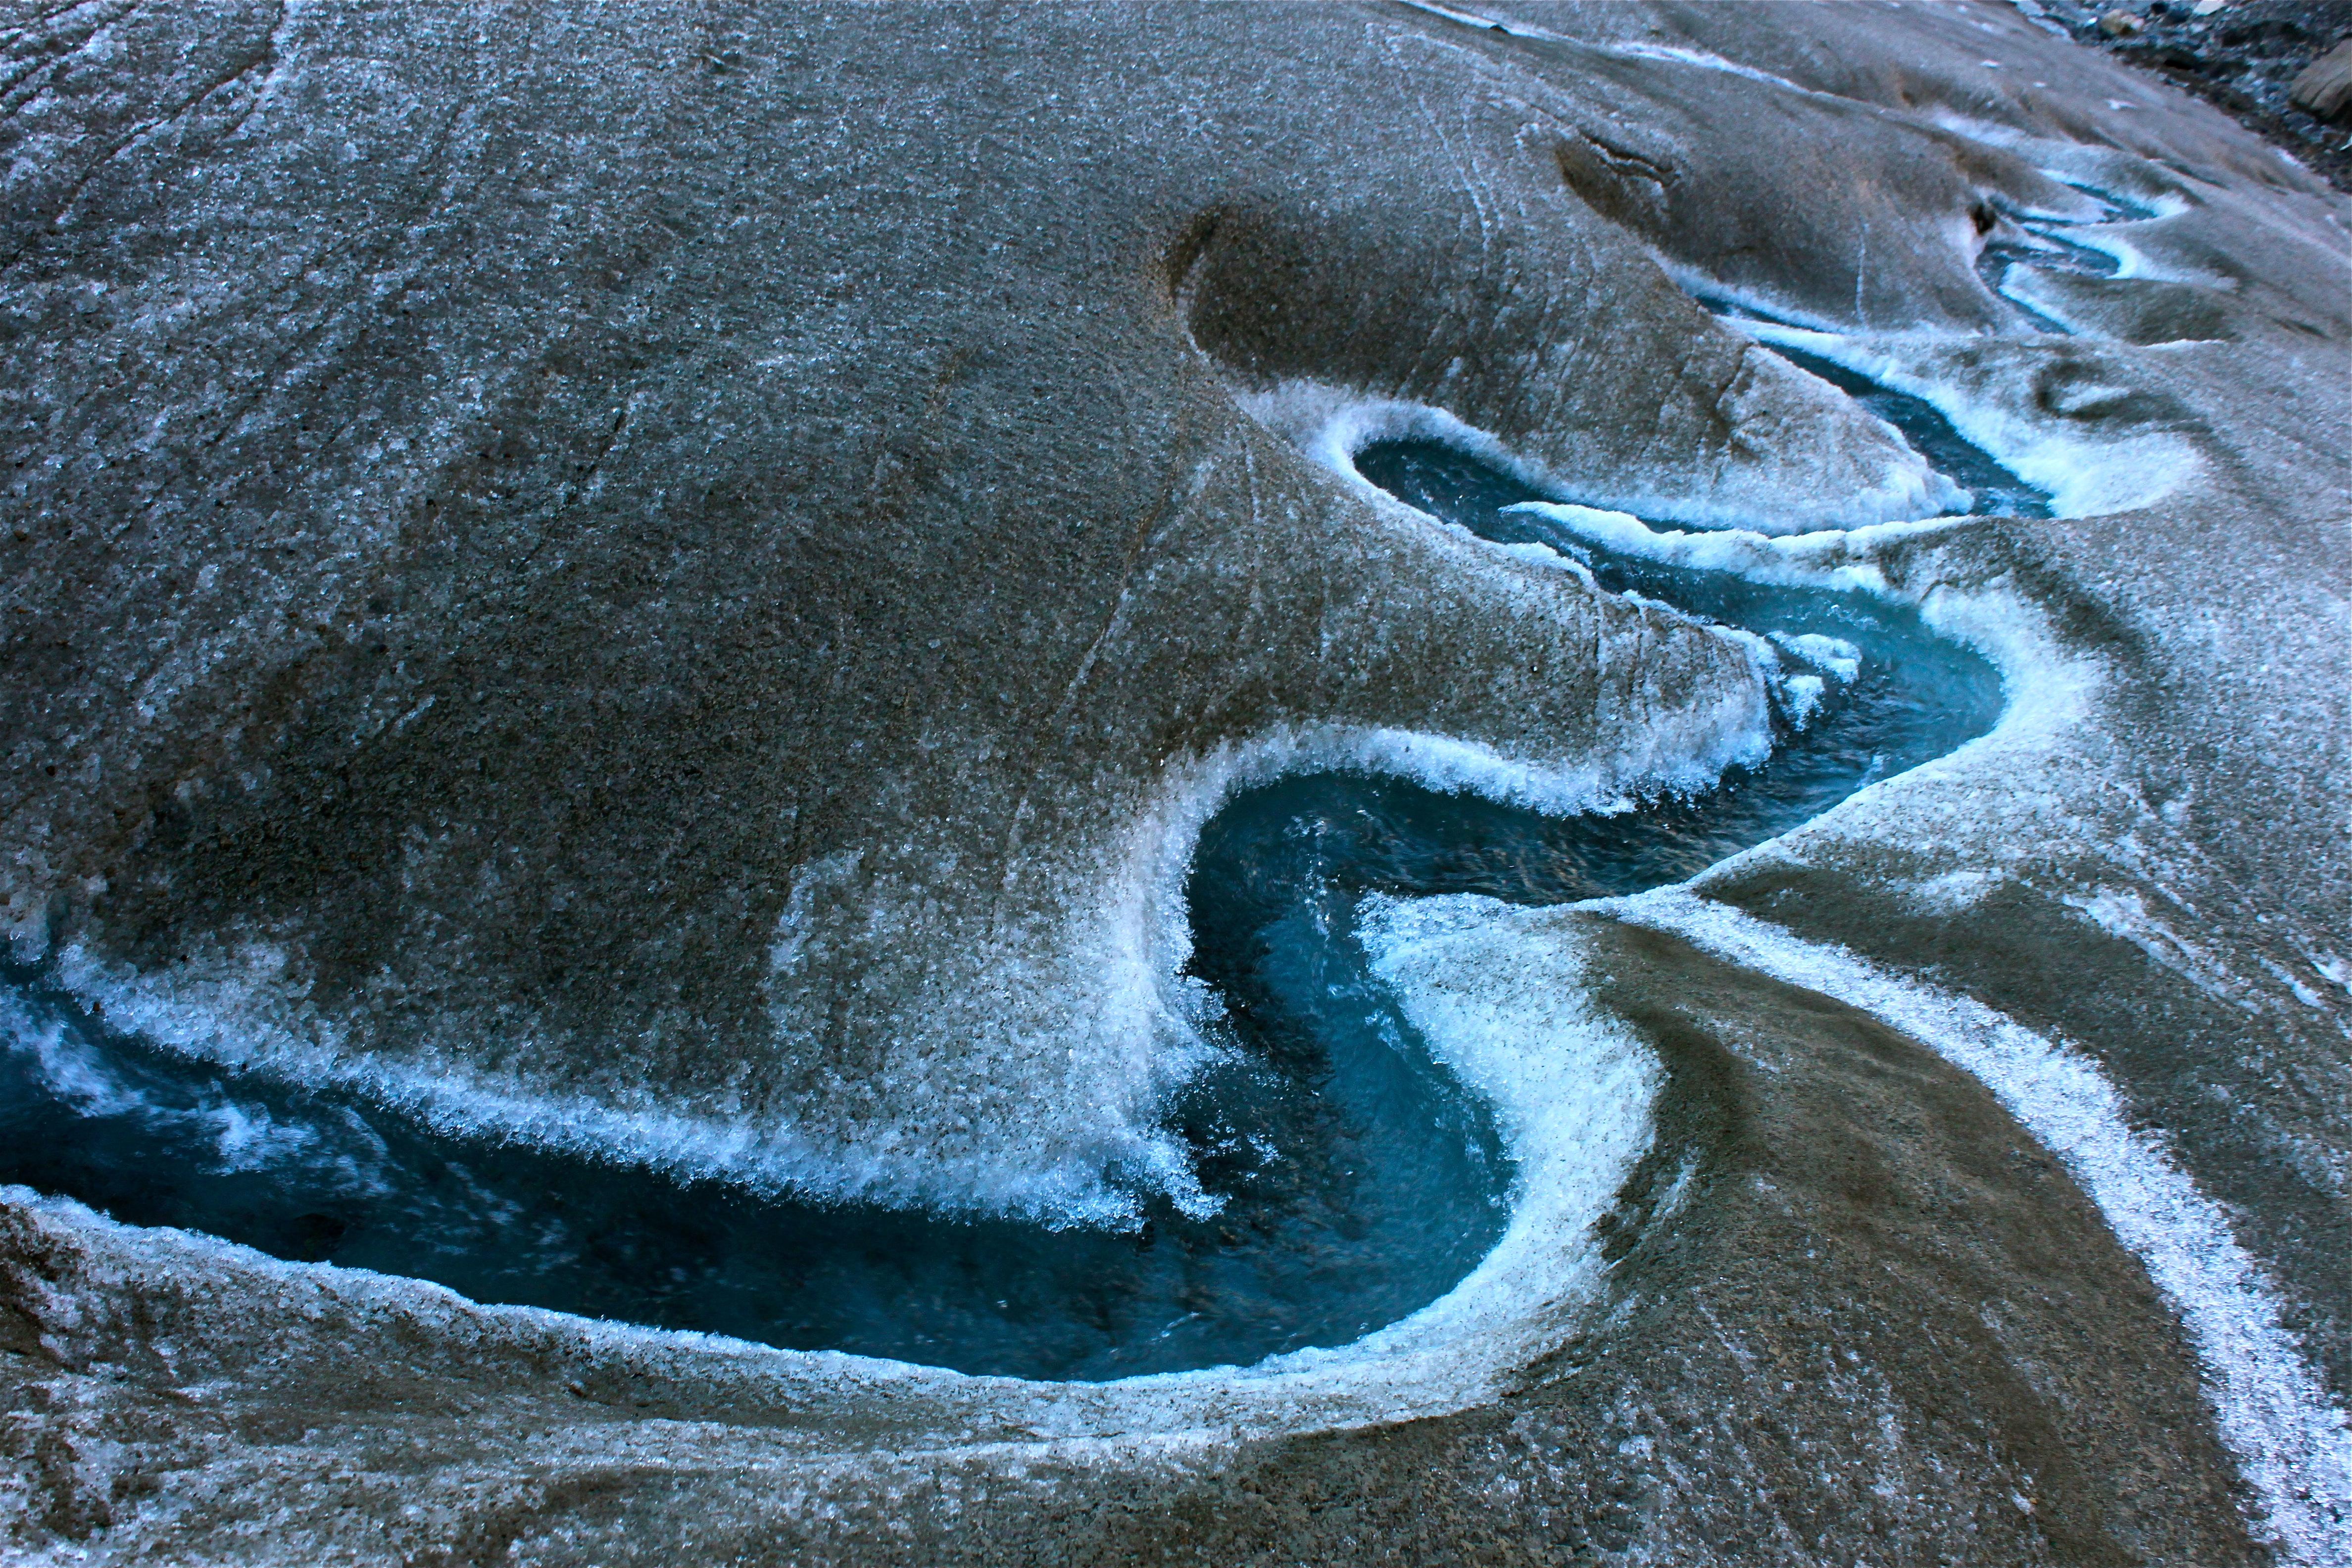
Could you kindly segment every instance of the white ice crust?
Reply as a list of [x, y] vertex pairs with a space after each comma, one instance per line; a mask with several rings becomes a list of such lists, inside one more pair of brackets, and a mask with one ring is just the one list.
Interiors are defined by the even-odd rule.
[[[1177, 1448], [1442, 1415], [1485, 1401], [1593, 1300], [1603, 1274], [1593, 1227], [1652, 1141], [1652, 1108], [1664, 1077], [1654, 1056], [1622, 1022], [1586, 1001], [1585, 953], [1572, 939], [1528, 929], [1528, 913], [1482, 898], [1366, 901], [1359, 931], [1376, 969], [1435, 1054], [1490, 1105], [1516, 1173], [1511, 1219], [1496, 1247], [1456, 1288], [1426, 1307], [1347, 1346], [1280, 1354], [1245, 1368], [1219, 1367], [1096, 1384], [1029, 1383], [830, 1352], [790, 1352], [715, 1337], [594, 1322], [529, 1308], [476, 1308], [495, 1317], [557, 1326], [610, 1346], [710, 1353], [764, 1362], [788, 1378], [811, 1374], [927, 1395], [928, 1441], [956, 1441], [960, 1424], [1017, 1425], [1041, 1441], [1125, 1454], [1132, 1442]], [[331, 1266], [289, 1264], [212, 1238], [158, 1230], [169, 1244], [293, 1279], [331, 1278], [363, 1288], [378, 1277]], [[9, 1188], [10, 1198], [85, 1226], [108, 1225], [78, 1204]], [[454, 1293], [416, 1280], [383, 1280], [378, 1288], [462, 1306]]]
[[[1184, 972], [1192, 951], [1184, 883], [1202, 827], [1235, 793], [1286, 775], [1339, 770], [1381, 774], [1561, 815], [1630, 810], [1638, 794], [1703, 787], [1732, 764], [1759, 762], [1769, 751], [1769, 721], [1759, 682], [1731, 711], [1701, 711], [1652, 727], [1640, 752], [1534, 763], [1474, 742], [1401, 730], [1332, 725], [1284, 727], [1177, 764], [1106, 866], [1098, 901], [1072, 910], [1065, 946], [1089, 973], [1096, 1005], [1142, 1059], [1117, 1079], [1128, 1101], [1104, 1105], [1094, 1142], [1059, 1158], [1023, 1163], [987, 1145], [968, 1154], [892, 1145], [845, 1148], [782, 1122], [665, 1107], [651, 1090], [625, 1101], [520, 1086], [447, 1054], [411, 1066], [352, 1048], [331, 1017], [308, 1006], [287, 952], [258, 939], [202, 959], [152, 971], [104, 960], [79, 942], [59, 950], [55, 977], [115, 1026], [184, 1056], [367, 1096], [447, 1132], [501, 1136], [543, 1147], [635, 1161], [688, 1177], [717, 1176], [772, 1193], [919, 1205], [941, 1212], [1012, 1213], [1055, 1224], [1130, 1224], [1139, 1188], [1157, 1191], [1195, 1212], [1212, 1212], [1181, 1143], [1159, 1125], [1159, 1103], [1205, 1062], [1211, 1048], [1200, 1026], [1216, 1005]], [[794, 912], [788, 905], [772, 963], [791, 963]]]
[[[1489, 1103], [1518, 1171], [1512, 1217], [1498, 1245], [1452, 1292], [1344, 1348], [1304, 1350], [1257, 1363], [1090, 1384], [1031, 1382], [583, 1321], [530, 1309], [468, 1309], [565, 1327], [600, 1342], [758, 1360], [782, 1379], [894, 1388], [936, 1443], [966, 1443], [981, 1427], [1025, 1433], [1018, 1444], [1118, 1461], [1216, 1448], [1244, 1439], [1435, 1415], [1479, 1403], [1596, 1302], [1604, 1276], [1592, 1228], [1651, 1142], [1661, 1068], [1624, 1024], [1591, 1002], [1573, 924], [1475, 897], [1366, 900], [1359, 928], [1375, 970], [1440, 1058]], [[1843, 949], [1809, 943], [1683, 887], [1577, 908], [1673, 932], [1723, 958], [1868, 1011], [1979, 1079], [2070, 1170], [2184, 1320], [2226, 1441], [2243, 1470], [2264, 1530], [2289, 1561], [2317, 1565], [2352, 1561], [2352, 1436], [2282, 1321], [2276, 1289], [2158, 1137], [2131, 1128], [2115, 1088], [2081, 1050], [2034, 1035], [1989, 1007], [1884, 972]], [[1333, 728], [1275, 733], [1178, 768], [1089, 923], [1118, 932], [1118, 962], [1173, 1015], [1201, 1005], [1181, 975], [1190, 942], [1181, 887], [1202, 825], [1235, 790], [1292, 772], [1353, 766], [1556, 811], [1623, 809], [1631, 788], [1676, 774], [1664, 752], [1576, 771], [1535, 767], [1432, 735]], [[2003, 671], [2007, 706], [1997, 729], [1950, 756], [1855, 795], [1799, 835], [1889, 811], [1912, 784], [2009, 749], [2044, 750], [2084, 718], [2098, 690], [2098, 671], [2059, 652], [2039, 611], [2006, 589], [1902, 591], [1872, 559], [1879, 545], [1973, 526], [1951, 518], [1780, 537], [1740, 530], [1654, 531], [1630, 515], [1579, 506], [1540, 508], [1574, 533], [1632, 554], [1779, 584], [1860, 590], [1916, 604], [1931, 626], [1979, 648]], [[1354, 451], [1382, 436], [1426, 434], [1522, 472], [1493, 439], [1433, 409], [1291, 390], [1258, 413], [1351, 484]], [[2115, 458], [2016, 429], [1935, 387], [1915, 384], [1971, 438], [2074, 507], [2112, 504], [2182, 480], [2178, 467], [2117, 475]], [[707, 1145], [711, 1130], [541, 1099], [490, 1109], [555, 1141], [588, 1136], [673, 1163], [736, 1161], [762, 1150]], [[123, 1024], [163, 1043], [230, 1059], [203, 997], [174, 997], [68, 952], [65, 978]], [[1679, 772], [1692, 783], [1754, 753], [1761, 731], [1694, 724]], [[173, 1236], [170, 1244], [292, 1278], [371, 1281], [363, 1272], [280, 1262], [211, 1238]], [[1790, 331], [1790, 338], [1899, 386], [1904, 373], [1864, 345]], [[16, 1200], [88, 1227], [107, 1225], [77, 1204], [12, 1191]], [[371, 1288], [462, 1304], [422, 1281], [385, 1281]], [[271, 954], [257, 952], [251, 974], [219, 983], [262, 985], [273, 978]], [[1805, 662], [1833, 670], [1843, 649], [1790, 647]]]
[[[1895, 335], [1843, 335], [1769, 322], [1742, 321], [1735, 324], [1763, 342], [1788, 345], [1818, 355], [1893, 390], [1921, 399], [1944, 416], [1957, 434], [1993, 457], [2017, 476], [2049, 494], [2053, 514], [2063, 519], [2103, 515], [2143, 509], [2179, 489], [2196, 476], [2200, 463], [2188, 442], [2164, 433], [2086, 437], [2043, 416], [1973, 394], [1956, 381], [1922, 371], [1946, 345], [1944, 341]], [[2116, 393], [2114, 387], [2084, 386], [2066, 391], [2064, 413]]]
[[[1377, 442], [1419, 438], [1451, 446], [1538, 489], [1558, 493], [1582, 489], [1444, 410], [1417, 402], [1373, 396], [1322, 383], [1292, 379], [1263, 391], [1235, 394], [1239, 405], [1373, 505], [1391, 509], [1403, 504], [1360, 474], [1355, 455]], [[1832, 505], [1817, 495], [1797, 497], [1735, 489], [1726, 493], [1702, 495], [1664, 475], [1649, 485], [1621, 483], [1609, 500], [1643, 513], [1703, 527], [1744, 526], [1773, 533], [1808, 526], [1854, 527], [1940, 514], [1966, 495], [1914, 452], [1899, 455], [1870, 485], [1857, 487]], [[1776, 517], [1782, 512], [1810, 516], [1811, 521], [1783, 525]]]
[[2352, 1432], [2283, 1321], [2277, 1289], [2234, 1236], [2226, 1213], [2179, 1167], [2160, 1136], [2130, 1126], [2122, 1098], [2091, 1058], [2064, 1041], [2042, 1037], [1980, 1003], [1891, 974], [1841, 947], [1815, 944], [1680, 887], [1587, 906], [1676, 936], [1743, 967], [1832, 996], [1878, 1018], [1979, 1079], [2028, 1131], [2061, 1160], [2180, 1317], [2198, 1357], [2221, 1433], [2259, 1504], [2258, 1524], [2288, 1561], [2315, 1567], [2352, 1562]]

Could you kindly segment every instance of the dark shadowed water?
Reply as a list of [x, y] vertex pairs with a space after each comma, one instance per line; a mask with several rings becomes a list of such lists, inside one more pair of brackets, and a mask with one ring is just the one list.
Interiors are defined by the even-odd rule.
[[1544, 542], [1587, 563], [1601, 584], [1759, 632], [1840, 639], [1855, 663], [1804, 718], [1790, 704], [1770, 761], [1694, 798], [1662, 797], [1615, 816], [1552, 816], [1353, 773], [1297, 777], [1236, 796], [1204, 828], [1188, 886], [1198, 974], [1226, 1001], [1225, 1055], [1170, 1110], [1222, 1213], [1201, 1220], [1149, 1198], [1143, 1225], [1124, 1234], [815, 1203], [433, 1128], [395, 1109], [197, 1063], [121, 1034], [25, 965], [0, 973], [10, 1048], [0, 1056], [0, 1179], [75, 1197], [127, 1222], [205, 1230], [276, 1255], [439, 1280], [475, 1299], [1038, 1378], [1096, 1379], [1224, 1363], [1355, 1339], [1446, 1292], [1492, 1246], [1507, 1223], [1512, 1171], [1486, 1108], [1438, 1067], [1369, 973], [1350, 922], [1361, 895], [1476, 892], [1522, 903], [1557, 903], [1671, 883], [1808, 820], [1863, 785], [1949, 751], [1995, 721], [2000, 691], [1990, 668], [1896, 609], [1856, 595], [1770, 587], [1597, 552], [1510, 505], [1537, 496], [1448, 447], [1391, 442], [1360, 454], [1362, 472], [1412, 504], [1497, 541]]

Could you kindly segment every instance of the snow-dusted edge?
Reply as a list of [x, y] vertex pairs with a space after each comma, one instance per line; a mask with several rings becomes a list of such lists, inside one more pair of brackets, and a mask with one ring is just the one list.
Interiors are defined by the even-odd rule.
[[2161, 1137], [2129, 1126], [2121, 1097], [2093, 1059], [2069, 1044], [2037, 1036], [1989, 1006], [1890, 974], [1842, 947], [1816, 944], [1681, 887], [1582, 906], [1676, 936], [1740, 966], [1829, 995], [1882, 1020], [1978, 1079], [2033, 1136], [2061, 1159], [2180, 1317], [2200, 1360], [2221, 1436], [2235, 1456], [2261, 1512], [2256, 1523], [2290, 1561], [2315, 1566], [2352, 1562], [2352, 1432], [2283, 1321], [2276, 1288], [2232, 1233], [2226, 1215], [2176, 1163]]
[[[1620, 508], [1698, 528], [1749, 527], [1769, 532], [1783, 531], [1758, 498], [1706, 499], [1672, 486], [1651, 488], [1622, 482], [1613, 493], [1599, 494], [1508, 448], [1495, 437], [1432, 405], [1363, 394], [1325, 383], [1293, 379], [1263, 390], [1234, 393], [1239, 406], [1377, 508], [1402, 508], [1404, 504], [1364, 478], [1355, 466], [1355, 454], [1381, 441], [1423, 439], [1453, 447], [1542, 492], [1581, 493]], [[1856, 528], [1936, 513], [1966, 495], [1914, 452], [1882, 476], [1878, 483], [1830, 508], [1817, 496], [1804, 497], [1801, 506], [1815, 528]]]
[[[810, 1135], [788, 1122], [754, 1124], [665, 1105], [650, 1090], [625, 1103], [541, 1089], [446, 1057], [428, 1065], [383, 1061], [350, 1045], [337, 1021], [309, 1006], [289, 950], [271, 942], [247, 939], [174, 968], [145, 973], [71, 942], [56, 955], [56, 981], [118, 1028], [187, 1058], [358, 1096], [408, 1115], [446, 1134], [488, 1136], [597, 1159], [635, 1162], [687, 1180], [718, 1177], [767, 1194], [886, 1202], [947, 1212], [1006, 1212], [1056, 1224], [1116, 1223], [1125, 1217], [1118, 1193], [1105, 1189], [1099, 1158], [1082, 1170], [1066, 1163], [1009, 1172], [984, 1158], [945, 1158], [920, 1165]], [[1117, 1151], [1131, 1167], [1149, 1171], [1158, 1152], [1144, 1141], [1131, 1140]]]
[[[2259, 1514], [2253, 1524], [2292, 1562], [2317, 1565], [2352, 1561], [2352, 1432], [2283, 1321], [2276, 1289], [2232, 1234], [2225, 1213], [2175, 1163], [2161, 1139], [2129, 1127], [2119, 1095], [2087, 1055], [2034, 1035], [1990, 1007], [1891, 975], [1842, 948], [1820, 946], [1700, 896], [1687, 884], [1580, 907], [1668, 931], [1745, 967], [1832, 995], [1884, 1020], [1981, 1080], [2018, 1121], [2063, 1162], [2187, 1325], [2223, 1440], [2237, 1458]], [[1897, 585], [1875, 558], [1881, 546], [1969, 526], [1959, 520], [1926, 520], [1777, 538], [1739, 529], [1689, 531], [1654, 529], [1632, 515], [1578, 506], [1535, 507], [1572, 531], [1623, 552], [1771, 583], [1853, 589], [1917, 605], [1928, 626], [1984, 653], [2004, 677], [2004, 714], [1993, 731], [1926, 768], [1945, 771], [1989, 750], [2037, 750], [2084, 719], [2104, 679], [2095, 664], [2060, 649], [2042, 612], [2011, 591]], [[1958, 428], [2056, 493], [2062, 512], [2125, 509], [2175, 488], [2189, 476], [2183, 460], [2137, 472], [2068, 443], [2037, 441], [2005, 419], [1901, 372], [1892, 358], [1823, 334], [1768, 328], [1918, 396], [1933, 395]], [[1360, 487], [1352, 455], [1374, 439], [1412, 434], [1444, 441], [1538, 484], [1544, 479], [1485, 435], [1434, 409], [1293, 394], [1286, 404], [1252, 411], [1289, 432], [1309, 457]], [[1397, 933], [1416, 908], [1381, 901], [1368, 910], [1377, 967], [1398, 982]], [[1882, 810], [1892, 781], [1850, 797], [1825, 818]], [[1420, 900], [1424, 911], [1477, 901]]]
[[[2189, 444], [2167, 434], [2094, 435], [2074, 429], [2038, 408], [2021, 406], [1937, 372], [1937, 361], [1952, 344], [1948, 338], [1895, 334], [1841, 334], [1766, 321], [1738, 320], [1727, 323], [1761, 341], [1814, 353], [1893, 391], [1917, 398], [1937, 410], [1961, 437], [2050, 496], [2054, 517], [2074, 518], [2121, 513], [2149, 507], [2193, 481], [2202, 467]], [[2083, 408], [2118, 394], [2116, 387], [2095, 384], [2059, 394], [2064, 407]], [[2123, 242], [2069, 234], [2080, 243], [2122, 254]]]
[[[1629, 810], [1643, 795], [1706, 788], [1730, 765], [1759, 762], [1769, 751], [1769, 718], [1761, 685], [1696, 711], [1645, 716], [1636, 748], [1619, 754], [1517, 759], [1481, 744], [1402, 730], [1335, 725], [1288, 726], [1172, 767], [1153, 801], [1112, 845], [1096, 879], [1101, 897], [1072, 910], [1062, 943], [1087, 959], [1101, 1011], [1135, 1038], [1152, 1041], [1155, 1093], [1138, 1093], [1135, 1110], [1076, 1156], [1034, 1164], [965, 1150], [911, 1158], [813, 1138], [788, 1121], [735, 1121], [643, 1095], [619, 1104], [585, 1094], [543, 1091], [446, 1057], [428, 1065], [381, 1061], [347, 1045], [335, 1021], [308, 1008], [286, 948], [250, 939], [177, 968], [147, 973], [71, 942], [56, 955], [56, 979], [120, 1028], [186, 1057], [360, 1095], [451, 1133], [494, 1136], [589, 1157], [634, 1161], [690, 1179], [717, 1177], [772, 1194], [879, 1202], [946, 1213], [1010, 1214], [1051, 1225], [1131, 1225], [1140, 1187], [1197, 1212], [1213, 1212], [1178, 1142], [1156, 1124], [1163, 1098], [1195, 1074], [1212, 1053], [1217, 1003], [1185, 972], [1192, 948], [1184, 886], [1202, 826], [1234, 794], [1288, 775], [1341, 770], [1402, 778], [1442, 792], [1468, 793], [1560, 815]], [[26, 1044], [29, 1024], [7, 1019]]]

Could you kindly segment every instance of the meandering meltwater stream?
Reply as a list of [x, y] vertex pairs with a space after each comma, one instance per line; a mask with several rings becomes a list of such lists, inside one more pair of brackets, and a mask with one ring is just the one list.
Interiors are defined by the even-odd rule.
[[[1927, 631], [1916, 614], [1858, 593], [1780, 587], [1612, 555], [1517, 503], [1547, 499], [1454, 450], [1425, 442], [1390, 442], [1358, 454], [1360, 473], [1412, 505], [1499, 542], [1539, 542], [1585, 564], [1600, 586], [1773, 638], [1787, 651], [1772, 757], [1695, 797], [1660, 796], [1617, 814], [1559, 817], [1350, 772], [1293, 777], [1236, 796], [1204, 828], [1188, 886], [1198, 974], [1227, 1003], [1226, 1053], [1170, 1109], [1221, 1212], [1201, 1219], [1150, 1199], [1139, 1230], [1112, 1232], [816, 1203], [433, 1128], [394, 1109], [194, 1061], [112, 1030], [32, 965], [0, 973], [9, 1047], [0, 1058], [0, 1179], [71, 1196], [130, 1223], [200, 1229], [273, 1254], [438, 1280], [473, 1298], [996, 1373], [1087, 1381], [1218, 1364], [1350, 1341], [1444, 1294], [1503, 1233], [1514, 1173], [1486, 1107], [1434, 1062], [1369, 971], [1350, 925], [1361, 896], [1477, 892], [1520, 903], [1557, 903], [1670, 884], [1812, 818], [1867, 783], [1919, 764], [1988, 730], [1999, 713], [2000, 682], [1981, 659]], [[1927, 455], [1982, 491], [2017, 483], [1970, 448]], [[1994, 503], [2030, 509], [2036, 498], [2020, 487]]]

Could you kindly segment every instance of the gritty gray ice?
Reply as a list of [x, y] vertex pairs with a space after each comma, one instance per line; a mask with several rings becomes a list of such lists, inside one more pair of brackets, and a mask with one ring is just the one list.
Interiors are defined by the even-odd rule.
[[[13, 958], [110, 1023], [189, 1059], [399, 1106], [435, 1125], [820, 1198], [1101, 1226], [1199, 1194], [1168, 1107], [1223, 1048], [1181, 907], [1196, 834], [1240, 787], [1337, 765], [1571, 812], [1714, 774], [1768, 743], [1773, 695], [1752, 647], [1538, 551], [1492, 544], [1371, 490], [1349, 466], [1364, 442], [1412, 434], [1474, 449], [1624, 549], [1906, 605], [2001, 672], [1999, 726], [1645, 907], [1370, 909], [1374, 965], [1520, 1142], [1512, 1226], [1454, 1292], [1349, 1344], [1120, 1383], [1033, 1383], [473, 1302], [440, 1287], [113, 1221], [60, 1193], [0, 1188], [0, 1555], [22, 1563], [2312, 1563], [2352, 1551], [2342, 1410], [2352, 1394], [2352, 948], [2346, 892], [2352, 205], [2218, 111], [1996, 4], [935, 7], [150, 4], [3, 6], [0, 867]], [[1896, 427], [1778, 351], [1792, 347], [1918, 400], [2052, 502], [2047, 518], [1976, 516]]]

